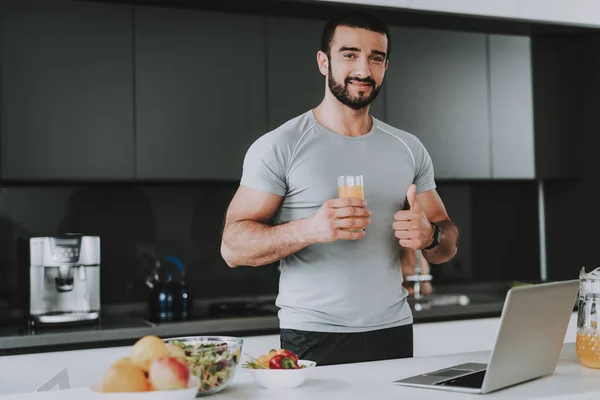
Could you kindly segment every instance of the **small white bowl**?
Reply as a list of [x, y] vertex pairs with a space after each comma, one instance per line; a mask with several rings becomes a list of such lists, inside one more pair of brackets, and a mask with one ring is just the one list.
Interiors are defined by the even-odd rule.
[[87, 398], [101, 400], [188, 400], [195, 399], [200, 387], [200, 380], [197, 376], [191, 375], [188, 384], [188, 388], [175, 390], [159, 390], [148, 392], [109, 393], [101, 393], [97, 392], [95, 387], [90, 388], [90, 396]]
[[303, 384], [307, 379], [316, 365], [316, 362], [307, 360], [298, 360], [298, 364], [306, 368], [294, 369], [250, 369], [252, 375], [257, 382], [262, 386], [269, 389], [288, 389], [297, 387]]

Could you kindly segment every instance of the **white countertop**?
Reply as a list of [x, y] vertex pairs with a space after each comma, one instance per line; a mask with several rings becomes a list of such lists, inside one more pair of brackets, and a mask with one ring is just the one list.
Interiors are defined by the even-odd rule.
[[[490, 352], [480, 352], [395, 360], [322, 367], [318, 367], [305, 385], [288, 391], [284, 395], [280, 392], [264, 389], [258, 386], [248, 372], [242, 369], [230, 387], [219, 396], [219, 400], [236, 399], [309, 399], [342, 398], [348, 400], [357, 399], [368, 399], [375, 396], [379, 399], [419, 399], [423, 398], [448, 399], [472, 397], [481, 395], [465, 394], [434, 390], [403, 387], [391, 383], [397, 379], [427, 372], [465, 362], [487, 362]], [[513, 399], [517, 398], [540, 399], [554, 398], [564, 395], [572, 399], [591, 398], [598, 399], [600, 395], [600, 370], [589, 369], [582, 366], [577, 359], [573, 342], [564, 345], [560, 361], [555, 374], [485, 395], [485, 398]]]
[[[494, 344], [500, 318], [420, 324], [414, 327], [414, 341], [415, 358], [400, 360], [326, 367], [318, 367], [311, 379], [305, 386], [286, 392], [285, 397], [318, 399], [322, 396], [336, 394], [353, 399], [364, 398], [367, 392], [376, 390], [382, 397], [397, 398], [398, 394], [408, 398], [437, 398], [441, 396], [453, 398], [458, 395], [446, 392], [398, 387], [390, 383], [394, 380], [466, 361], [484, 362]], [[111, 363], [130, 353], [130, 346], [107, 348], [52, 352], [0, 357], [0, 400], [53, 399], [67, 400], [66, 393], [54, 392], [34, 393], [36, 389], [61, 370], [67, 367], [72, 388], [80, 388], [96, 384]], [[554, 387], [558, 385], [562, 389], [589, 394], [593, 390], [599, 390], [596, 396], [600, 397], [600, 371], [586, 369], [579, 365], [573, 349], [566, 345], [556, 376], [518, 387], [517, 393], [510, 388], [491, 395], [505, 399], [507, 392], [512, 399], [516, 394], [528, 397], [528, 388], [532, 387], [541, 395], [558, 395], [561, 390], [549, 389], [540, 390], [537, 385]], [[279, 398], [280, 394], [262, 389], [253, 380], [248, 371], [240, 368], [231, 388], [214, 397], [220, 399]], [[244, 337], [242, 362], [247, 360], [246, 354], [256, 357], [272, 348], [279, 348], [279, 335]], [[576, 321], [577, 314], [573, 313], [565, 338], [565, 343], [575, 342]], [[68, 390], [80, 397], [84, 389]], [[569, 384], [563, 385], [565, 379]]]
[[[479, 395], [457, 393], [426, 389], [402, 387], [393, 384], [393, 380], [465, 362], [486, 362], [489, 355], [488, 351], [478, 352], [352, 364], [318, 367], [313, 371], [310, 379], [302, 386], [292, 389], [281, 391], [265, 389], [258, 385], [247, 370], [240, 368], [231, 385], [222, 392], [211, 397], [219, 400], [264, 399], [306, 399], [310, 400], [340, 398], [347, 400], [376, 398], [381, 399], [416, 399], [433, 398], [437, 399], [474, 398]], [[485, 398], [512, 399], [598, 399], [600, 395], [600, 371], [583, 367], [577, 360], [574, 343], [568, 343], [564, 345], [560, 360], [554, 374], [485, 395]], [[7, 395], [0, 398], [17, 400], [52, 399], [68, 400], [80, 398], [87, 392], [87, 388], [77, 388], [64, 391]]]

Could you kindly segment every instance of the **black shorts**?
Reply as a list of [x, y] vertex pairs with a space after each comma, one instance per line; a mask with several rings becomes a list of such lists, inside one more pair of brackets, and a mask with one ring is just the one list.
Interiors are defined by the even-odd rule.
[[300, 359], [316, 361], [318, 366], [348, 363], [413, 357], [413, 325], [409, 324], [397, 327], [365, 332], [353, 333], [331, 333], [315, 332], [287, 329], [281, 329], [280, 339], [282, 348], [292, 351], [298, 355]]

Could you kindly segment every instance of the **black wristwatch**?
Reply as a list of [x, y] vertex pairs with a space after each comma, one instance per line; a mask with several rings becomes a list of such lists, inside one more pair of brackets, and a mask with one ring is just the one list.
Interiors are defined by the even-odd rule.
[[429, 250], [435, 247], [440, 243], [441, 235], [441, 231], [440, 227], [436, 224], [435, 223], [431, 223], [434, 229], [433, 238], [433, 239], [432, 243], [428, 246], [423, 249], [425, 250]]

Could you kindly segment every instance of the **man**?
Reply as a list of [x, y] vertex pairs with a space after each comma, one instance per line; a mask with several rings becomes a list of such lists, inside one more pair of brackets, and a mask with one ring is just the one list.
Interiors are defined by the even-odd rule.
[[[221, 254], [230, 267], [264, 265], [279, 261], [281, 274], [277, 305], [280, 309], [281, 347], [296, 352], [301, 358], [313, 360], [322, 365], [413, 356], [412, 316], [399, 262], [403, 251], [421, 250], [428, 261], [436, 265], [450, 260], [456, 254], [458, 233], [435, 189], [434, 172], [430, 156], [420, 141], [413, 135], [383, 123], [369, 114], [369, 106], [381, 89], [391, 50], [389, 29], [379, 19], [363, 11], [350, 11], [328, 21], [323, 32], [321, 49], [317, 54], [318, 68], [325, 78], [325, 96], [320, 104], [261, 137], [250, 146], [245, 158], [240, 186], [228, 209], [223, 233]], [[341, 175], [364, 175], [365, 201], [354, 198], [337, 198], [337, 177]], [[366, 228], [365, 232], [349, 232], [341, 228]]]

